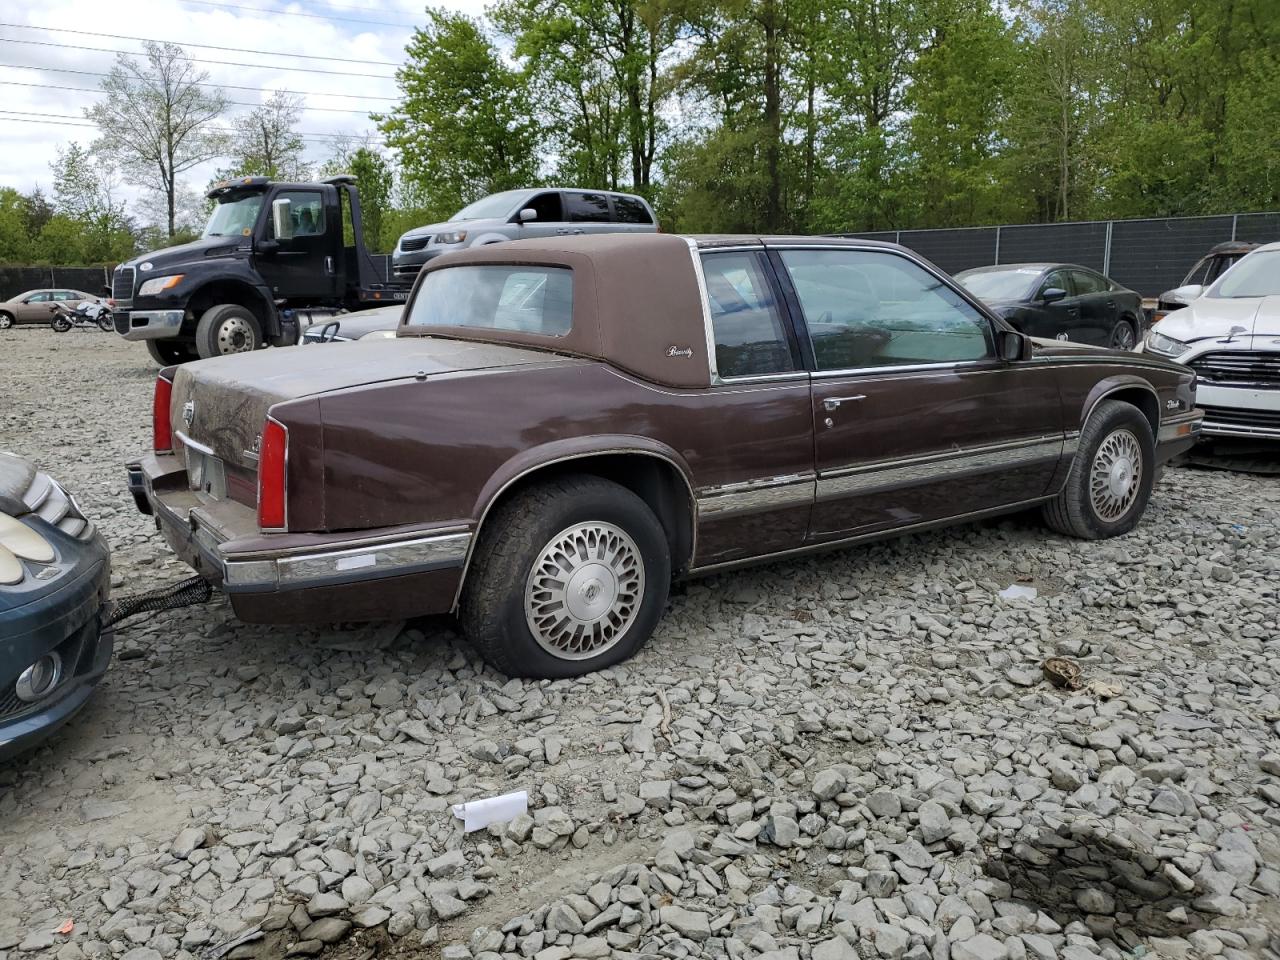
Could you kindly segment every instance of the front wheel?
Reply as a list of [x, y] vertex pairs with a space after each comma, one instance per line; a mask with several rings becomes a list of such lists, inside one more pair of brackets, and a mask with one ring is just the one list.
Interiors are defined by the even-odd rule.
[[1145, 511], [1154, 480], [1155, 452], [1152, 428], [1143, 413], [1129, 403], [1105, 399], [1099, 404], [1079, 435], [1076, 455], [1063, 490], [1043, 508], [1047, 525], [1059, 532], [1084, 539], [1102, 539], [1127, 533], [1135, 527]]
[[571, 476], [540, 484], [514, 496], [494, 511], [482, 532], [466, 582], [459, 613], [464, 632], [489, 665], [510, 677], [555, 678], [578, 676], [611, 666], [631, 657], [651, 635], [662, 613], [670, 586], [671, 558], [664, 529], [646, 503], [628, 489], [595, 476]]
[[145, 341], [148, 352], [154, 361], [162, 367], [183, 363], [199, 359], [195, 346], [191, 343], [186, 341], [167, 339]]
[[108, 312], [104, 312], [98, 316], [96, 323], [100, 330], [110, 333], [114, 331], [113, 316]]
[[14, 320], [11, 314], [0, 312], [0, 329], [8, 329], [13, 325]]
[[206, 358], [254, 351], [263, 345], [262, 331], [256, 317], [246, 308], [237, 304], [222, 304], [210, 308], [203, 313], [197, 325], [195, 342], [200, 358]]
[[1112, 333], [1110, 347], [1117, 350], [1132, 351], [1136, 345], [1137, 337], [1134, 326], [1129, 320], [1121, 319], [1116, 325]]

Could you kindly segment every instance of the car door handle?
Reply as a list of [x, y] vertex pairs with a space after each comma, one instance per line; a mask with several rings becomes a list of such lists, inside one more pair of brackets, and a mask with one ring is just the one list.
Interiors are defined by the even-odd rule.
[[573, 231], [568, 228], [557, 228], [555, 232], [559, 235], [570, 235]]
[[824, 398], [823, 403], [824, 409], [828, 411], [836, 411], [843, 403], [860, 401], [866, 399], [866, 395], [854, 395], [856, 396]]

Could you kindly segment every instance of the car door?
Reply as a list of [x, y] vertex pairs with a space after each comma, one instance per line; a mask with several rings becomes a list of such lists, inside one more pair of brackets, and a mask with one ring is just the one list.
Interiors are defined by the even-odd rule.
[[697, 563], [705, 565], [796, 549], [804, 545], [814, 493], [813, 436], [809, 379], [774, 276], [762, 248], [703, 253], [701, 260], [716, 370], [695, 430], [709, 439], [700, 443], [694, 469], [698, 500]]
[[276, 297], [313, 300], [322, 300], [336, 295], [337, 269], [336, 252], [342, 249], [341, 224], [336, 209], [329, 209], [321, 189], [280, 190], [272, 199], [272, 205], [287, 200], [292, 233], [289, 237], [276, 236], [272, 209], [266, 210], [266, 237], [279, 243], [273, 252], [255, 257], [258, 270]]
[[47, 321], [51, 318], [50, 305], [52, 301], [52, 290], [34, 291], [18, 304], [16, 311], [16, 320], [20, 323], [37, 323]]
[[566, 219], [564, 199], [561, 191], [545, 191], [530, 198], [522, 205], [522, 209], [530, 208], [536, 211], [537, 219], [521, 223], [512, 235], [514, 239], [526, 239], [565, 235], [571, 232]]
[[[1080, 304], [1069, 272], [1065, 269], [1058, 269], [1047, 273], [1033, 299], [1032, 305], [1039, 317], [1040, 332], [1026, 331], [1035, 336], [1083, 343], [1083, 323]], [[1066, 296], [1056, 301], [1046, 300], [1046, 293], [1056, 288], [1065, 291]]]
[[1069, 272], [1080, 310], [1080, 330], [1081, 342], [1104, 346], [1110, 346], [1112, 333], [1119, 318], [1119, 312], [1116, 299], [1111, 290], [1109, 281], [1092, 271], [1076, 268]]
[[1005, 362], [995, 356], [995, 323], [936, 272], [901, 252], [879, 249], [797, 247], [777, 250], [775, 257], [791, 289], [811, 355], [817, 491], [808, 537], [811, 542], [835, 540], [971, 514], [1042, 497], [1063, 453], [1062, 409], [1056, 385], [1030, 362]]

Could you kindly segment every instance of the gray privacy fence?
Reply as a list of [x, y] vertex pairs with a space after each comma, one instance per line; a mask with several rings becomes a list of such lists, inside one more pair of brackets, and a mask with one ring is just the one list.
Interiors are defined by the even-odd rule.
[[895, 231], [849, 234], [844, 236], [891, 241], [905, 245], [951, 273], [992, 264], [1043, 261], [1074, 263], [1093, 268], [1148, 297], [1178, 285], [1191, 267], [1212, 245], [1229, 240], [1264, 242], [1280, 240], [1280, 213], [1245, 213], [1198, 217], [1122, 220]]
[[50, 288], [71, 289], [97, 295], [105, 295], [104, 287], [109, 286], [111, 268], [102, 266], [90, 267], [49, 267], [6, 265], [0, 264], [0, 300], [6, 300], [29, 290]]

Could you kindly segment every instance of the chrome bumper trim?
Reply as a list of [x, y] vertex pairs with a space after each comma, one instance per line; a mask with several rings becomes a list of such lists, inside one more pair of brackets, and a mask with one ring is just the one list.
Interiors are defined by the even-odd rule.
[[1198, 410], [1181, 416], [1164, 421], [1160, 426], [1157, 442], [1163, 444], [1176, 441], [1186, 437], [1196, 437], [1209, 425], [1204, 423], [1204, 414]]
[[794, 474], [725, 485], [705, 489], [697, 499], [699, 518], [711, 519], [730, 514], [757, 512], [812, 504], [815, 496], [815, 474]]
[[[128, 312], [129, 322], [129, 330], [123, 335], [124, 339], [131, 341], [171, 338], [179, 334], [184, 319], [184, 310], [161, 310], [159, 311], [132, 311]], [[140, 326], [139, 321], [145, 321]]]

